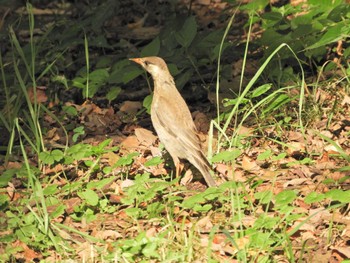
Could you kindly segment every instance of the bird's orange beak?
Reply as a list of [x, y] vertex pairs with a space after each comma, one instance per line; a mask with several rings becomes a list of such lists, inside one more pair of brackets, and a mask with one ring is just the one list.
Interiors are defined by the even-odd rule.
[[140, 58], [130, 58], [129, 60], [133, 61], [141, 65], [142, 65], [142, 59]]

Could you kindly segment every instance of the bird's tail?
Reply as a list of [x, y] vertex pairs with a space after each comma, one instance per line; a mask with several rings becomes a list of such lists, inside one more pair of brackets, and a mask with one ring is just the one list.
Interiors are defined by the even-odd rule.
[[210, 172], [212, 171], [211, 167], [208, 161], [202, 152], [199, 152], [201, 153], [195, 156], [194, 155], [193, 165], [200, 171], [204, 178], [206, 182], [209, 187], [216, 187], [217, 185]]

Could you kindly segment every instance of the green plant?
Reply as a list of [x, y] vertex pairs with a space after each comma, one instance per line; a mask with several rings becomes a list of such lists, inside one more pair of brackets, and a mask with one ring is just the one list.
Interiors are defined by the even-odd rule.
[[[335, 53], [335, 48], [334, 44], [338, 41], [344, 41], [350, 34], [348, 20], [350, 13], [350, 6], [342, 0], [332, 1], [333, 2], [309, 0], [304, 3], [294, 6], [289, 4], [278, 7], [271, 6], [271, 12], [266, 12], [255, 18], [256, 22], [261, 22], [264, 31], [258, 43], [261, 46], [266, 46], [267, 48], [264, 52], [263, 62], [273, 53], [276, 48], [282, 44], [286, 44], [297, 54], [298, 58], [311, 67], [317, 66], [321, 61], [325, 61], [326, 54]], [[293, 77], [294, 67], [299, 66], [291, 53], [280, 53], [274, 59], [267, 74], [270, 78], [284, 82]], [[346, 46], [343, 56], [346, 59], [350, 53], [350, 48]], [[242, 6], [243, 9], [250, 10], [255, 10], [257, 6]]]

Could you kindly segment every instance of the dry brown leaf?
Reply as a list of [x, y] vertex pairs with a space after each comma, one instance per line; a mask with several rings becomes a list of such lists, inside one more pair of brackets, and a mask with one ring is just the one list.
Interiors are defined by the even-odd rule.
[[182, 177], [180, 181], [180, 184], [183, 185], [187, 185], [191, 182], [193, 178], [193, 174], [191, 170], [189, 168]]
[[343, 106], [347, 104], [349, 104], [350, 106], [350, 97], [348, 95], [344, 95], [344, 97], [341, 103], [342, 107]]
[[84, 262], [94, 262], [98, 257], [99, 259], [99, 254], [94, 245], [89, 242], [83, 242], [85, 243], [81, 243], [77, 244], [76, 251], [77, 253]]
[[343, 261], [345, 259], [349, 259], [350, 257], [350, 247], [348, 246], [335, 246], [330, 248], [334, 249], [333, 250], [334, 253], [335, 251], [340, 254], [342, 254], [343, 258], [342, 256]]
[[94, 236], [97, 238], [104, 240], [113, 240], [113, 241], [123, 237], [120, 233], [114, 230], [105, 230], [101, 231], [96, 231]]
[[74, 197], [64, 201], [64, 203], [66, 206], [65, 211], [68, 215], [73, 213], [74, 211], [74, 207], [79, 206], [81, 203], [82, 202], [80, 198], [76, 197]]
[[288, 181], [283, 184], [283, 187], [286, 188], [289, 186], [298, 186], [303, 184], [310, 179], [306, 178], [295, 178], [293, 179]]
[[117, 154], [113, 152], [109, 151], [110, 152], [107, 152], [103, 154], [103, 158], [106, 159], [109, 166], [114, 166], [114, 165], [120, 158], [121, 157]]
[[109, 199], [108, 199], [111, 204], [122, 204], [121, 200], [123, 197], [122, 195], [116, 194], [110, 194]]
[[67, 168], [62, 165], [63, 164], [58, 163], [58, 164], [51, 167], [49, 166], [45, 166], [43, 170], [43, 174], [47, 175], [50, 174], [56, 174], [61, 172], [64, 171], [65, 168]]
[[[28, 88], [27, 91], [29, 98], [29, 99], [31, 103], [35, 103], [35, 98], [36, 98], [36, 103], [43, 103], [47, 101], [48, 99], [44, 90], [47, 88], [42, 86], [38, 86], [36, 87], [36, 91], [34, 94], [34, 88], [32, 87]], [[37, 96], [35, 97], [33, 96]]]
[[270, 170], [266, 170], [258, 177], [265, 180], [271, 180], [275, 178], [280, 174], [283, 174], [283, 171], [279, 170], [274, 170], [276, 171]]
[[[218, 241], [222, 239], [220, 239], [216, 237], [217, 235], [215, 235], [214, 239], [216, 238], [216, 241], [211, 244], [211, 249], [214, 251], [223, 251], [224, 240], [221, 242]], [[209, 245], [209, 236], [207, 235], [201, 235], [200, 242], [201, 246], [204, 247], [208, 247]]]
[[289, 131], [288, 134], [288, 140], [293, 141], [303, 142], [303, 138], [304, 138], [301, 132], [295, 131]]
[[131, 152], [138, 148], [140, 148], [140, 143], [136, 136], [135, 135], [131, 135], [124, 139], [121, 143], [122, 147], [128, 151]]
[[213, 227], [213, 222], [212, 224], [210, 217], [208, 216], [206, 216], [198, 220], [195, 226], [196, 230], [197, 230], [201, 232], [210, 232], [210, 231]]
[[122, 181], [120, 185], [123, 190], [126, 188], [130, 187], [130, 186], [134, 185], [134, 181], [129, 179], [126, 179]]
[[130, 115], [135, 115], [142, 107], [142, 106], [141, 102], [135, 101], [124, 101], [120, 107], [120, 111], [126, 113]]
[[301, 142], [290, 142], [287, 144], [288, 148], [286, 149], [286, 153], [290, 156], [295, 155], [293, 154], [297, 154], [301, 152], [305, 152], [305, 144]]
[[146, 146], [144, 147], [149, 147], [153, 145], [156, 142], [157, 138], [152, 132], [146, 129], [142, 128], [136, 128], [135, 130], [135, 134], [137, 138], [141, 145]]
[[149, 149], [151, 152], [151, 154], [153, 157], [158, 156], [162, 156], [162, 150], [158, 147], [151, 146]]
[[150, 238], [152, 237], [156, 237], [158, 232], [156, 228], [154, 227], [152, 227], [146, 230], [146, 237]]
[[240, 126], [236, 131], [236, 132], [238, 135], [247, 136], [252, 136], [254, 133], [253, 134], [254, 130], [255, 129], [247, 127], [243, 126]]
[[256, 171], [260, 169], [259, 165], [256, 162], [256, 161], [250, 158], [246, 155], [244, 155], [242, 159], [242, 168], [247, 171]]
[[196, 111], [192, 113], [192, 114], [194, 121], [196, 127], [198, 132], [207, 133], [209, 129], [210, 123], [210, 121], [208, 117], [203, 113], [199, 111]]
[[[21, 247], [23, 250], [23, 256], [26, 262], [31, 262], [35, 259], [39, 259], [43, 257], [42, 256], [34, 251], [35, 250], [30, 249], [26, 244], [21, 241], [18, 240], [14, 242], [13, 241], [12, 246], [15, 248]], [[19, 255], [21, 254], [15, 254], [16, 258], [18, 259], [23, 258]]]

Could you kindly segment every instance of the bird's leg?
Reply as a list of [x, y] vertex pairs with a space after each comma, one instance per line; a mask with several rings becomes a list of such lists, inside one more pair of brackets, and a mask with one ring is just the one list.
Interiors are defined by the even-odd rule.
[[182, 165], [178, 157], [173, 155], [171, 155], [172, 158], [174, 163], [175, 169], [176, 175], [175, 173], [175, 178], [178, 178], [179, 177], [184, 166], [185, 165]]
[[176, 177], [177, 179], [180, 175], [184, 167], [184, 166], [185, 165], [180, 162], [179, 162], [175, 165], [176, 169]]

